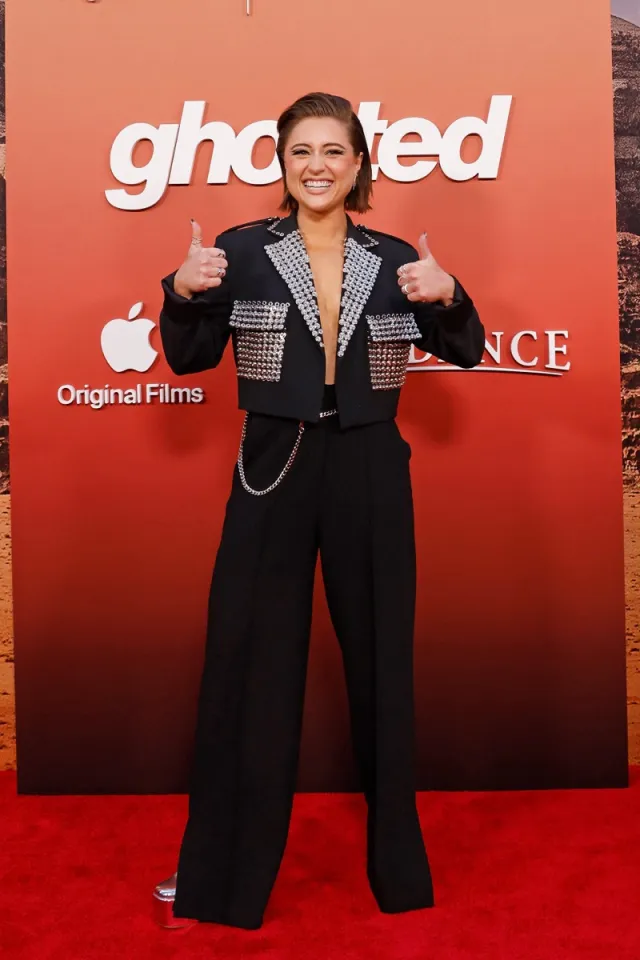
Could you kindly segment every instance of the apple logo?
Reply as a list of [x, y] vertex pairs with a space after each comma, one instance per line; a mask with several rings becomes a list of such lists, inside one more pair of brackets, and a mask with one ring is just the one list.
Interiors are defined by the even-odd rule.
[[137, 302], [131, 309], [127, 320], [117, 318], [109, 321], [104, 327], [101, 334], [101, 348], [106, 361], [114, 371], [119, 373], [129, 370], [140, 372], [148, 371], [159, 354], [149, 343], [150, 332], [156, 325], [152, 320], [139, 316], [143, 306], [143, 302]]

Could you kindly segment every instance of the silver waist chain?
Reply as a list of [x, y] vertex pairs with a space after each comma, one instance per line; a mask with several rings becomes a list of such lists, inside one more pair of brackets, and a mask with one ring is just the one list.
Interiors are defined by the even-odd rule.
[[[261, 496], [267, 494], [277, 487], [291, 468], [297, 454], [305, 427], [304, 422], [300, 421], [298, 427], [298, 433], [292, 450], [281, 472], [274, 482], [267, 487], [261, 490], [257, 490], [251, 487], [247, 482], [244, 468], [244, 459], [243, 455], [249, 414], [248, 411], [245, 415], [242, 429], [237, 461], [238, 470], [241, 482], [245, 491], [255, 496]], [[330, 409], [332, 410], [322, 411], [318, 416], [322, 419], [337, 414], [337, 409]]]

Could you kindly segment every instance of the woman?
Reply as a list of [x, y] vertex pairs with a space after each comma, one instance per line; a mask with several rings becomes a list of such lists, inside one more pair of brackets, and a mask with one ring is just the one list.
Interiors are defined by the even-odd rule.
[[319, 551], [330, 614], [343, 654], [355, 752], [368, 808], [366, 873], [381, 911], [399, 912], [433, 905], [432, 882], [416, 809], [414, 780], [413, 641], [415, 595], [415, 550], [408, 447], [394, 420], [411, 344], [467, 369], [480, 363], [485, 331], [463, 286], [438, 265], [421, 237], [421, 256], [401, 239], [354, 225], [346, 211], [368, 211], [373, 176], [364, 131], [348, 100], [324, 94], [310, 94], [296, 101], [279, 117], [277, 150], [284, 176], [284, 216], [228, 229], [207, 249], [195, 221], [189, 255], [177, 272], [163, 280], [165, 299], [160, 324], [165, 355], [175, 374], [189, 374], [216, 367], [231, 336], [236, 360], [240, 408], [247, 411], [210, 592], [208, 636], [199, 699], [188, 817], [175, 876], [156, 887], [156, 900], [166, 906], [166, 924], [182, 917], [252, 929], [260, 926], [286, 843], [296, 779], [316, 558]]

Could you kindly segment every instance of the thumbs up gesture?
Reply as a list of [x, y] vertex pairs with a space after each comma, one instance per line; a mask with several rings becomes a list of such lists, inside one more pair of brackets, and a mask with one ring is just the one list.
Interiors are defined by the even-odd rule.
[[225, 251], [218, 248], [203, 246], [202, 229], [196, 221], [192, 220], [192, 238], [186, 259], [176, 273], [174, 279], [174, 289], [176, 293], [189, 299], [196, 293], [219, 286], [222, 282], [228, 264], [225, 258]]
[[414, 302], [432, 302], [443, 301], [446, 307], [453, 301], [455, 289], [455, 280], [439, 266], [428, 246], [427, 236], [426, 232], [420, 236], [418, 245], [420, 260], [401, 266], [398, 270], [398, 283], [408, 300]]

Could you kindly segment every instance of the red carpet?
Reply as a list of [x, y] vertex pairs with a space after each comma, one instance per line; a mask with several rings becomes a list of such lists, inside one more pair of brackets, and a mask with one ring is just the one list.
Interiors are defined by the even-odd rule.
[[155, 927], [150, 918], [152, 886], [171, 872], [186, 809], [185, 797], [16, 797], [15, 774], [0, 773], [0, 806], [2, 814], [0, 952], [6, 960], [159, 960], [187, 958], [259, 958], [265, 960], [504, 960], [640, 960], [640, 768], [634, 768], [629, 790], [421, 794], [419, 805], [436, 887], [436, 908], [391, 917], [378, 913], [365, 879], [363, 800], [351, 795], [304, 795], [297, 797], [288, 849], [261, 931], [237, 931], [210, 924], [168, 931]]

